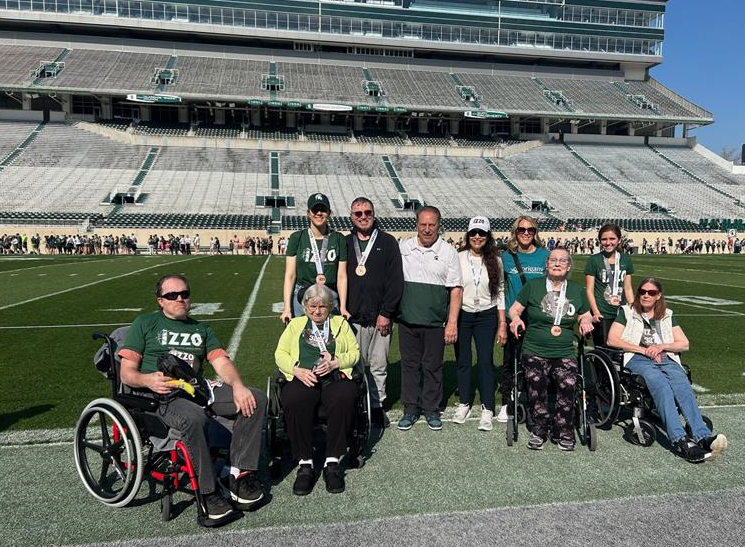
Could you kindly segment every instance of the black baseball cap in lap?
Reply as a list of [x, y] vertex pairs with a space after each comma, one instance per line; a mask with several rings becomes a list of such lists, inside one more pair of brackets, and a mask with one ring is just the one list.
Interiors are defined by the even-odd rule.
[[330, 211], [330, 202], [327, 196], [321, 193], [316, 193], [309, 196], [307, 204], [308, 210], [312, 210], [314, 208], [324, 207], [328, 211]]

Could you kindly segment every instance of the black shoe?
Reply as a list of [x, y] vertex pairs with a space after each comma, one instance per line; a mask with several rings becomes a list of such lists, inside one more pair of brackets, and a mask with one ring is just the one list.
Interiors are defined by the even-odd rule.
[[204, 510], [204, 515], [208, 522], [207, 525], [215, 525], [220, 523], [220, 521], [232, 519], [235, 515], [236, 511], [229, 502], [222, 497], [217, 492], [213, 492], [203, 496]]
[[244, 511], [249, 510], [264, 497], [264, 489], [255, 472], [245, 471], [240, 474], [236, 479], [231, 473], [229, 481], [230, 496], [233, 502], [234, 508]]
[[345, 489], [344, 471], [339, 463], [330, 463], [323, 469], [323, 475], [326, 486], [326, 490], [330, 493], [342, 493]]
[[312, 491], [314, 483], [314, 474], [312, 466], [308, 464], [303, 464], [298, 466], [297, 476], [293, 486], [293, 493], [299, 496], [303, 496], [308, 494]]
[[723, 434], [718, 434], [716, 435], [709, 436], [699, 440], [698, 444], [702, 449], [711, 453], [711, 459], [715, 458], [728, 448], [728, 442], [726, 438]]
[[375, 428], [381, 429], [385, 429], [390, 427], [390, 421], [384, 409], [382, 408], [373, 408], [372, 411], [372, 421]]
[[711, 457], [711, 452], [706, 450], [686, 437], [683, 437], [674, 443], [675, 451], [688, 462], [695, 463], [700, 463]]

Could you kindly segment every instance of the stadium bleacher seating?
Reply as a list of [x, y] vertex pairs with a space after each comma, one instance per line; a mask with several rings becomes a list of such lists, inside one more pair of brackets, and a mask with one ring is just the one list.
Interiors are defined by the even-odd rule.
[[391, 105], [403, 106], [413, 108], [426, 108], [431, 109], [452, 108], [465, 110], [467, 106], [457, 91], [455, 83], [447, 72], [431, 72], [391, 69], [376, 69], [369, 69], [373, 79], [381, 82], [383, 88], [385, 103]]
[[63, 50], [62, 48], [27, 46], [20, 47], [15, 45], [0, 44], [0, 59], [2, 59], [2, 63], [0, 63], [0, 85], [5, 86], [28, 86], [34, 81], [34, 70], [38, 67], [41, 62], [47, 62], [55, 60]]

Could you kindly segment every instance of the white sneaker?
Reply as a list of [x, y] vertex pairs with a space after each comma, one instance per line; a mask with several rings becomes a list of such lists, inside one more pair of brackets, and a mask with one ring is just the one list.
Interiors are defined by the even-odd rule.
[[459, 403], [456, 409], [452, 419], [452, 423], [463, 424], [471, 415], [472, 410], [470, 405], [462, 403]]
[[501, 423], [506, 423], [508, 419], [507, 405], [502, 405], [499, 412], [497, 417], [497, 421]]
[[482, 431], [491, 431], [493, 426], [492, 422], [494, 415], [492, 411], [485, 408], [484, 405], [481, 405], [481, 417], [479, 423], [478, 429]]

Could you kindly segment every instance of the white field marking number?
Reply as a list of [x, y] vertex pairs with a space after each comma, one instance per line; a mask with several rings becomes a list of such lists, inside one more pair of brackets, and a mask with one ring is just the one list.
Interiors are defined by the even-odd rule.
[[276, 302], [272, 304], [272, 312], [277, 313], [281, 313], [284, 309], [284, 303], [282, 302]]
[[685, 304], [687, 303], [692, 304], [714, 306], [730, 306], [741, 305], [742, 302], [705, 296], [689, 295], [672, 295], [670, 296], [665, 296], [666, 300], [675, 301]]
[[224, 311], [221, 307], [221, 303], [194, 303], [191, 308], [189, 314], [193, 316], [198, 315], [213, 315]]

